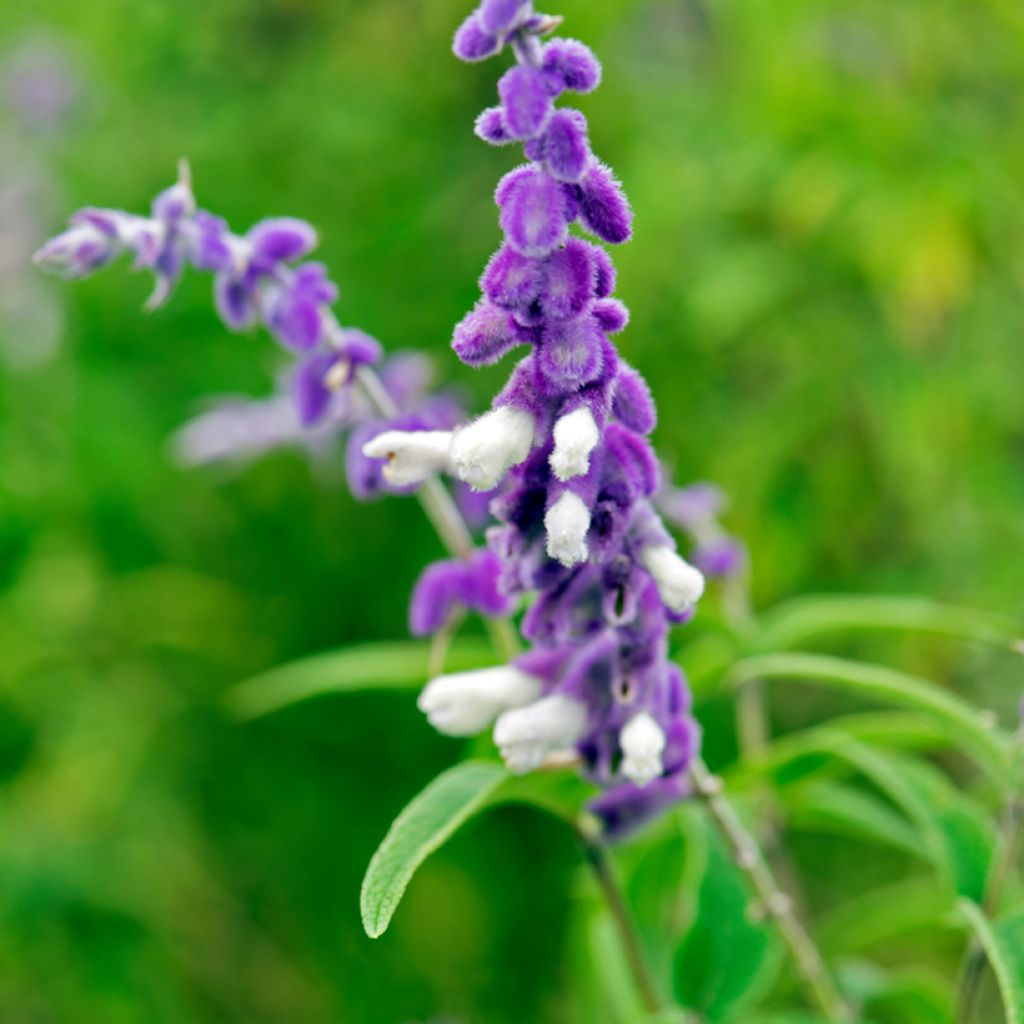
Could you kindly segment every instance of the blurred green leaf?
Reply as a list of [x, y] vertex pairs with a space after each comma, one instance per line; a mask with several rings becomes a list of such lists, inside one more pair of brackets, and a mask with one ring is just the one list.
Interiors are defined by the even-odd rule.
[[751, 657], [739, 662], [729, 674], [729, 682], [734, 688], [753, 680], [787, 679], [812, 681], [842, 691], [922, 712], [956, 729], [960, 744], [1000, 785], [1005, 785], [1008, 748], [1005, 738], [999, 731], [986, 725], [972, 707], [958, 697], [914, 676], [890, 668], [817, 654], [792, 653]]
[[[399, 641], [360, 645], [315, 655], [280, 666], [242, 682], [227, 692], [224, 699], [228, 708], [241, 719], [250, 719], [274, 712], [293, 704], [327, 694], [378, 690], [419, 688], [427, 678], [430, 646], [427, 642]], [[460, 671], [493, 664], [496, 658], [491, 647], [483, 641], [465, 639], [454, 642], [447, 653], [445, 670]]]
[[837, 783], [823, 782], [800, 787], [787, 803], [787, 822], [789, 826], [853, 836], [892, 847], [914, 856], [921, 855], [920, 843], [917, 835], [906, 819], [877, 797], [851, 786]]
[[980, 942], [996, 977], [1006, 1014], [1007, 1024], [1024, 1024], [1024, 906], [995, 921], [991, 921], [980, 907], [973, 900], [963, 899], [958, 902], [958, 909]]
[[379, 937], [386, 929], [415, 871], [431, 852], [436, 850], [469, 818], [487, 804], [494, 792], [507, 777], [507, 771], [496, 762], [466, 761], [452, 767], [437, 777], [401, 811], [370, 861], [361, 889], [360, 905], [364, 929], [371, 938]]
[[930, 971], [914, 967], [894, 970], [861, 960], [846, 960], [838, 969], [838, 979], [841, 987], [853, 1004], [872, 1019], [889, 1024], [948, 1024], [953, 1018], [951, 988], [947, 980]]
[[866, 630], [896, 630], [917, 631], [986, 642], [999, 646], [1008, 646], [1021, 635], [1022, 627], [1009, 618], [973, 609], [949, 605], [922, 597], [870, 595], [817, 595], [789, 600], [766, 612], [761, 618], [758, 647], [766, 652], [788, 650], [817, 637], [839, 632]]
[[834, 953], [851, 953], [869, 949], [907, 934], [927, 930], [948, 929], [948, 915], [954, 904], [952, 895], [930, 877], [919, 877], [876, 888], [866, 893], [860, 893], [839, 906], [819, 922], [817, 936], [823, 948]]
[[762, 992], [778, 965], [777, 948], [766, 925], [752, 923], [746, 886], [741, 873], [718, 838], [705, 826], [695, 835], [703, 835], [707, 856], [698, 896], [696, 914], [690, 929], [676, 951], [674, 969], [674, 992], [680, 1003], [710, 1021], [718, 1021], [754, 1001]]

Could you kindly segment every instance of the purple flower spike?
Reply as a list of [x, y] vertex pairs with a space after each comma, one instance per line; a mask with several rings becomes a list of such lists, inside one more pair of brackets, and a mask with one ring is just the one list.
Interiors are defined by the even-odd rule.
[[587, 315], [566, 321], [552, 321], [546, 326], [540, 353], [540, 368], [546, 380], [553, 386], [569, 391], [573, 391], [596, 379], [601, 372], [603, 355], [602, 348], [602, 335], [594, 319]]
[[481, 139], [493, 145], [506, 145], [515, 141], [509, 133], [504, 121], [503, 113], [501, 107], [494, 107], [484, 110], [478, 117], [474, 126], [474, 132]]
[[530, 5], [530, 0], [482, 0], [477, 15], [480, 23], [485, 32], [495, 35], [502, 35], [508, 32], [519, 19], [520, 14], [528, 9]]
[[466, 62], [478, 62], [493, 56], [501, 49], [501, 42], [497, 35], [489, 33], [481, 25], [478, 15], [474, 13], [467, 17], [457, 30], [453, 40], [453, 52], [460, 59]]
[[656, 423], [656, 409], [649, 388], [642, 376], [636, 370], [621, 362], [613, 402], [613, 414], [628, 428], [638, 433], [646, 435], [652, 431]]
[[595, 161], [587, 171], [579, 187], [580, 216], [586, 229], [603, 240], [612, 244], [619, 244], [629, 240], [632, 232], [632, 212], [619, 184], [606, 166]]
[[594, 275], [589, 248], [585, 242], [570, 238], [565, 247], [549, 256], [546, 265], [546, 276], [541, 303], [543, 314], [555, 320], [567, 320], [581, 313], [591, 299]]
[[498, 92], [501, 99], [504, 125], [512, 138], [521, 140], [533, 138], [542, 132], [552, 112], [551, 102], [543, 75], [533, 68], [517, 65], [503, 75], [498, 84]]
[[505, 353], [520, 343], [509, 314], [482, 300], [456, 327], [452, 345], [458, 357], [467, 365], [478, 366], [493, 364], [502, 358]]
[[273, 264], [293, 261], [306, 255], [316, 247], [317, 239], [315, 230], [307, 222], [294, 218], [270, 218], [260, 222], [250, 229], [246, 237], [252, 248], [252, 260], [254, 264]]
[[592, 51], [582, 43], [571, 39], [554, 39], [544, 47], [542, 68], [550, 88], [556, 95], [565, 89], [584, 94], [593, 91], [601, 82], [601, 66]]
[[536, 167], [510, 172], [499, 186], [497, 195], [501, 210], [500, 223], [510, 245], [525, 257], [543, 257], [562, 244], [567, 234], [564, 196], [558, 183]]
[[577, 111], [564, 109], [556, 112], [551, 118], [544, 138], [543, 155], [548, 171], [559, 181], [575, 183], [580, 181], [587, 167], [591, 157], [587, 135], [585, 118]]

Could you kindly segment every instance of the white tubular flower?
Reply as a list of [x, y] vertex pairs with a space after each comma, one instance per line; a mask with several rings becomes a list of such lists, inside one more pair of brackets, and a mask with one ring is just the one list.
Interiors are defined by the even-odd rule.
[[487, 413], [455, 432], [451, 449], [451, 456], [456, 475], [476, 490], [485, 491], [495, 487], [509, 468], [525, 460], [533, 444], [535, 425], [533, 417], [526, 411], [508, 406], [502, 406]]
[[542, 685], [537, 679], [512, 666], [500, 666], [492, 668], [440, 676], [431, 681], [422, 691], [417, 702], [431, 724], [440, 732], [454, 736], [467, 736], [475, 734], [487, 727], [502, 712], [528, 704], [537, 699]]
[[585, 540], [590, 524], [590, 513], [583, 501], [574, 493], [567, 491], [546, 511], [544, 523], [547, 533], [547, 551], [550, 556], [568, 567], [584, 562], [588, 556], [588, 549]]
[[641, 554], [641, 560], [654, 579], [663, 603], [674, 612], [680, 613], [695, 604], [704, 592], [704, 578], [701, 572], [687, 562], [675, 551], [667, 545], [654, 545], [644, 548]]
[[623, 754], [621, 765], [622, 774], [640, 786], [644, 786], [660, 775], [663, 769], [662, 756], [666, 743], [665, 735], [653, 717], [648, 712], [641, 712], [635, 716], [622, 728], [619, 739]]
[[597, 425], [589, 408], [582, 406], [557, 420], [553, 429], [554, 448], [550, 457], [550, 465], [557, 478], [562, 481], [587, 473], [592, 452], [598, 443], [600, 437]]
[[390, 430], [377, 435], [363, 446], [363, 454], [370, 458], [387, 460], [382, 472], [385, 480], [396, 486], [404, 487], [419, 484], [433, 474], [448, 467], [452, 436], [451, 431], [410, 431]]
[[552, 694], [518, 709], [507, 711], [500, 715], [495, 724], [493, 737], [509, 770], [518, 773], [525, 773], [538, 767], [549, 754], [560, 754], [573, 747], [585, 730], [587, 715], [585, 706], [578, 700], [559, 694]]

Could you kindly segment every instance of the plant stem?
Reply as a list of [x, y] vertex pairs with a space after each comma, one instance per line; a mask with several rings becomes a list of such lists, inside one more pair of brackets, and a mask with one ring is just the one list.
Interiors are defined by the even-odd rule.
[[[416, 497], [442, 542], [452, 555], [461, 559], [470, 558], [474, 549], [473, 538], [447, 488], [435, 477], [430, 477], [415, 490]], [[389, 418], [398, 415], [399, 410], [378, 376], [371, 367], [364, 365], [356, 370], [356, 379], [370, 402], [382, 416]], [[495, 646], [507, 660], [518, 654], [519, 646], [516, 631], [510, 619], [485, 617], [485, 624]]]
[[646, 1011], [654, 1015], [664, 1009], [664, 1004], [643, 950], [641, 942], [620, 887], [610, 855], [599, 837], [588, 833], [585, 827], [577, 825], [575, 829], [582, 845], [584, 858], [592, 870], [615, 924], [631, 974]]
[[840, 994], [819, 950], [795, 913], [791, 898], [781, 890], [755, 839], [742, 823], [733, 806], [723, 794], [721, 780], [711, 774], [699, 756], [690, 767], [690, 776], [695, 792], [704, 802], [716, 826], [728, 844], [736, 863], [746, 875], [767, 916], [771, 918], [788, 949], [798, 971], [826, 1020], [833, 1022], [853, 1021], [853, 1017]]
[[[1011, 747], [1010, 785], [997, 838], [997, 850], [987, 879], [981, 908], [988, 917], [993, 917], [998, 911], [1005, 888], [1024, 849], [1024, 722], [1014, 736]], [[969, 1024], [973, 1017], [987, 962], [984, 951], [977, 937], [972, 937], [968, 945], [961, 974], [957, 1019], [960, 1024]]]

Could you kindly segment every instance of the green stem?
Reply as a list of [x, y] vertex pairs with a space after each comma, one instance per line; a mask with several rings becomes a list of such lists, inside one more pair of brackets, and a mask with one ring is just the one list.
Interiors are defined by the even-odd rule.
[[584, 859], [591, 868], [615, 924], [630, 972], [646, 1011], [651, 1014], [660, 1013], [665, 1007], [644, 952], [640, 938], [628, 908], [607, 849], [599, 837], [587, 834], [586, 829], [577, 825], [575, 829], [582, 846]]
[[721, 780], [711, 774], [699, 756], [690, 767], [690, 775], [695, 793], [703, 800], [713, 821], [728, 845], [736, 863], [746, 876], [765, 913], [773, 922], [788, 950], [796, 968], [825, 1019], [831, 1022], [851, 1022], [854, 1018], [845, 1003], [817, 946], [797, 916], [791, 898], [780, 888], [755, 838], [744, 826], [735, 810], [723, 793]]
[[[1003, 894], [1024, 849], [1024, 722], [1014, 736], [1011, 748], [1011, 760], [1010, 785], [997, 839], [997, 850], [986, 883], [981, 908], [989, 919], [997, 914]], [[987, 962], [984, 949], [975, 935], [969, 942], [961, 974], [958, 1003], [957, 1021], [961, 1024], [968, 1024], [973, 1018]]]
[[[451, 554], [460, 559], [470, 558], [474, 549], [473, 538], [447, 488], [435, 477], [430, 477], [415, 490], [416, 497], [441, 540]], [[381, 415], [391, 418], [400, 412], [372, 367], [363, 365], [356, 370], [356, 378], [368, 399]], [[514, 624], [507, 618], [485, 618], [485, 624], [492, 641], [503, 657], [508, 660], [515, 656], [520, 649]]]

